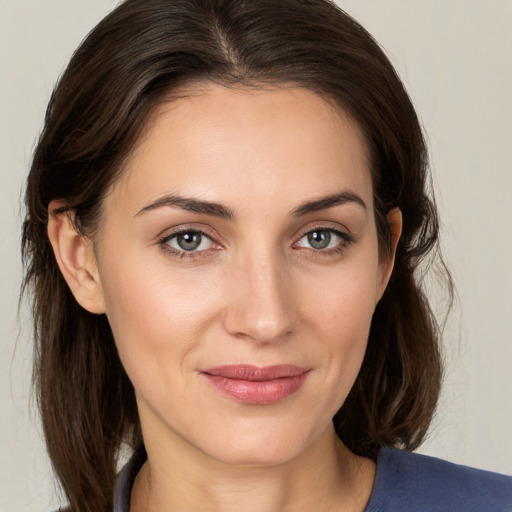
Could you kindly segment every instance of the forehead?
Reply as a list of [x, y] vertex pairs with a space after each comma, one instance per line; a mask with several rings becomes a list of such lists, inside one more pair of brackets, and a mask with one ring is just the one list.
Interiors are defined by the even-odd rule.
[[303, 196], [323, 196], [339, 189], [350, 189], [360, 194], [368, 205], [372, 204], [371, 181], [366, 144], [357, 124], [344, 110], [311, 91], [301, 88], [229, 88], [218, 85], [208, 85], [182, 89], [156, 108], [127, 161], [121, 179], [114, 185], [110, 199], [129, 199], [127, 207], [134, 211], [146, 201], [164, 193], [179, 193], [234, 205], [257, 200], [278, 200], [284, 205], [299, 202]]

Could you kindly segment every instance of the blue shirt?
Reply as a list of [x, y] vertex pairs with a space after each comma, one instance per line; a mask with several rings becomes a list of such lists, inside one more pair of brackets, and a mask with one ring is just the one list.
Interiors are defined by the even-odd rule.
[[[512, 512], [512, 477], [455, 464], [440, 459], [390, 448], [382, 448], [377, 459], [377, 472], [373, 491], [364, 512]], [[120, 474], [115, 495], [114, 512], [129, 512], [131, 490], [136, 476], [145, 460], [145, 453], [140, 451], [135, 453]]]

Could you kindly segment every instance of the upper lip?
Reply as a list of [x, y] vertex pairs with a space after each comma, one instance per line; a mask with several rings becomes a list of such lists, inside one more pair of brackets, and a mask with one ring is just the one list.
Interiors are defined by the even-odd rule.
[[227, 365], [212, 367], [201, 372], [213, 376], [218, 376], [230, 379], [254, 381], [266, 381], [281, 378], [300, 376], [310, 369], [290, 364], [281, 364], [262, 367], [248, 364], [235, 364], [233, 365]]

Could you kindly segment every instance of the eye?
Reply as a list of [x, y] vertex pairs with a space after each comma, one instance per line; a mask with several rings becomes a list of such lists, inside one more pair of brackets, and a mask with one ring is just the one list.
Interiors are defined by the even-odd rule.
[[302, 236], [296, 244], [297, 246], [317, 250], [333, 249], [345, 245], [348, 241], [349, 236], [333, 229], [323, 228], [325, 229], [316, 229], [309, 232]]
[[206, 250], [211, 248], [213, 244], [212, 240], [205, 234], [200, 231], [189, 230], [187, 231], [183, 231], [176, 233], [165, 239], [162, 242], [171, 248], [181, 252], [183, 251], [188, 252], [197, 252]]

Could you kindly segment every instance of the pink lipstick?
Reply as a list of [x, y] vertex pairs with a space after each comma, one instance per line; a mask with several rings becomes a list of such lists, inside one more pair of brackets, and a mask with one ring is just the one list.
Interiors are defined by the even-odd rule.
[[279, 402], [297, 391], [305, 381], [309, 373], [309, 369], [287, 364], [262, 367], [243, 364], [239, 365], [229, 365], [214, 367], [201, 372], [214, 387], [223, 393], [243, 403], [258, 405], [266, 405]]

